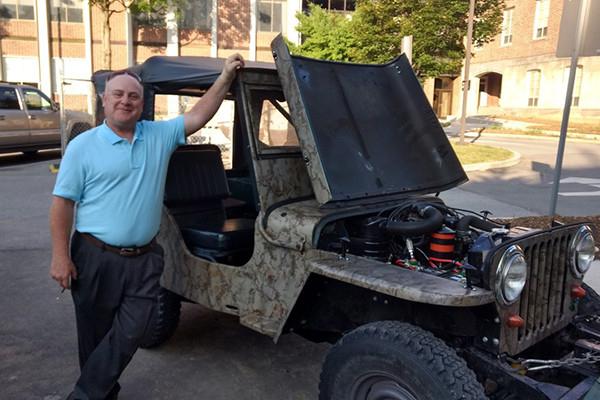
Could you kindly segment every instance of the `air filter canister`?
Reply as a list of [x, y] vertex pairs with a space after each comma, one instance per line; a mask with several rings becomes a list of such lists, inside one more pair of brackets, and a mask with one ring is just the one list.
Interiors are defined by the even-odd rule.
[[444, 226], [439, 231], [432, 234], [431, 236], [429, 248], [429, 256], [433, 258], [449, 260], [453, 258], [455, 247], [456, 232], [449, 228]]

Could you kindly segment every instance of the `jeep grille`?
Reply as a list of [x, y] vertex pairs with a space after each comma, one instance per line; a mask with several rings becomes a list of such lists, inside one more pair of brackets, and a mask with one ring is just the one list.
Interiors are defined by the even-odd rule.
[[509, 340], [502, 346], [512, 354], [518, 353], [564, 327], [570, 322], [575, 312], [571, 305], [570, 289], [575, 280], [570, 273], [568, 264], [569, 246], [575, 230], [570, 226], [536, 234], [517, 242], [524, 250], [528, 266], [528, 278], [520, 300], [503, 312], [519, 314], [525, 321], [524, 327], [517, 329], [508, 329], [505, 337]]

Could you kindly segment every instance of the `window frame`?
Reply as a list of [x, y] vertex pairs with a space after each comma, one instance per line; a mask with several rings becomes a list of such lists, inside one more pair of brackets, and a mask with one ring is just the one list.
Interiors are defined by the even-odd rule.
[[[31, 4], [21, 4], [22, 0], [9, 0], [7, 3], [6, 0], [2, 0], [0, 3], [0, 19], [4, 19], [7, 20], [12, 19], [24, 21], [37, 21], [37, 16], [35, 4], [35, 0], [31, 1]], [[22, 7], [31, 7], [32, 18], [24, 18], [20, 16]], [[9, 10], [9, 6], [14, 6], [14, 11], [13, 16], [8, 16], [6, 17], [2, 15], [4, 10]]]
[[527, 71], [528, 81], [528, 86], [527, 107], [539, 107], [539, 102], [541, 85], [541, 81], [542, 73], [541, 69], [531, 69]]
[[[212, 24], [212, 2], [217, 0], [189, 0], [187, 3], [188, 8], [185, 9], [181, 14], [178, 21], [178, 25], [180, 29], [192, 30], [207, 31], [211, 30]], [[186, 26], [185, 21], [185, 16], [189, 15], [189, 10], [200, 6], [204, 6], [206, 11], [206, 17], [202, 19], [202, 25], [198, 27], [194, 26]]]
[[[514, 16], [514, 7], [509, 7], [511, 8], [506, 8], [503, 12], [503, 19], [501, 28], [500, 41], [500, 47], [507, 47], [512, 45], [512, 41], [513, 35], [512, 31]], [[504, 40], [508, 38], [508, 41]]]
[[[257, 28], [258, 32], [271, 33], [276, 32], [280, 32], [285, 33], [287, 30], [286, 18], [287, 14], [287, 2], [284, 0], [258, 0], [258, 11], [256, 16], [257, 22]], [[261, 16], [261, 6], [266, 4], [270, 5], [270, 15], [269, 13], [270, 21], [270, 30], [263, 30], [262, 27], [263, 22], [260, 20]], [[273, 25], [274, 5], [279, 4], [281, 13], [280, 18], [280, 30], [274, 30]]]
[[[75, 5], [65, 4], [64, 0], [52, 0], [49, 5], [50, 9], [50, 19], [52, 22], [67, 23], [78, 23], [82, 24], [84, 17], [83, 13], [84, 11], [84, 4], [83, 0], [71, 0]], [[76, 10], [81, 12], [80, 16], [81, 20], [79, 20], [79, 16], [76, 20], [69, 18], [69, 10]], [[64, 20], [62, 18], [64, 13]]]
[[536, 0], [536, 6], [534, 15], [533, 28], [533, 40], [539, 40], [544, 39], [548, 37], [548, 27], [550, 11], [550, 0]]
[[[579, 107], [580, 105], [581, 92], [583, 73], [583, 65], [579, 64], [576, 68], [576, 72], [575, 79], [572, 96], [571, 107]], [[565, 87], [565, 94], [568, 86], [568, 80], [570, 72], [570, 66], [566, 66], [563, 71], [563, 79]]]
[[[252, 117], [252, 143], [256, 155], [258, 159], [286, 158], [295, 158], [302, 157], [302, 152], [299, 135], [296, 130], [296, 137], [298, 142], [298, 146], [275, 146], [265, 147], [263, 142], [260, 141], [260, 135], [262, 118], [263, 106], [266, 102], [275, 101], [281, 104], [280, 99], [285, 100], [282, 89], [270, 88], [266, 88], [263, 86], [246, 85], [246, 89], [249, 96], [248, 102], [250, 109], [250, 113]], [[291, 124], [291, 121], [287, 121]]]

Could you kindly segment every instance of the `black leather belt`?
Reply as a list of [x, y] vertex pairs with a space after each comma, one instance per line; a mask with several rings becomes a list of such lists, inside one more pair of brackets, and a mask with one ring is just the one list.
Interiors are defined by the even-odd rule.
[[78, 232], [82, 237], [90, 243], [99, 248], [103, 250], [111, 252], [119, 255], [125, 257], [134, 257], [142, 255], [150, 251], [154, 247], [155, 243], [155, 238], [149, 243], [145, 245], [141, 246], [129, 247], [118, 247], [107, 244], [90, 234]]

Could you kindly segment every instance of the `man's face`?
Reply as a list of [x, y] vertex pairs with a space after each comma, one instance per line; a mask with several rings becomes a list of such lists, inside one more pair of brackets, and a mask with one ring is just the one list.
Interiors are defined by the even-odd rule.
[[106, 119], [110, 126], [120, 129], [133, 129], [142, 112], [143, 106], [143, 101], [142, 88], [140, 84], [134, 77], [124, 74], [113, 77], [107, 83], [103, 98], [103, 103]]

